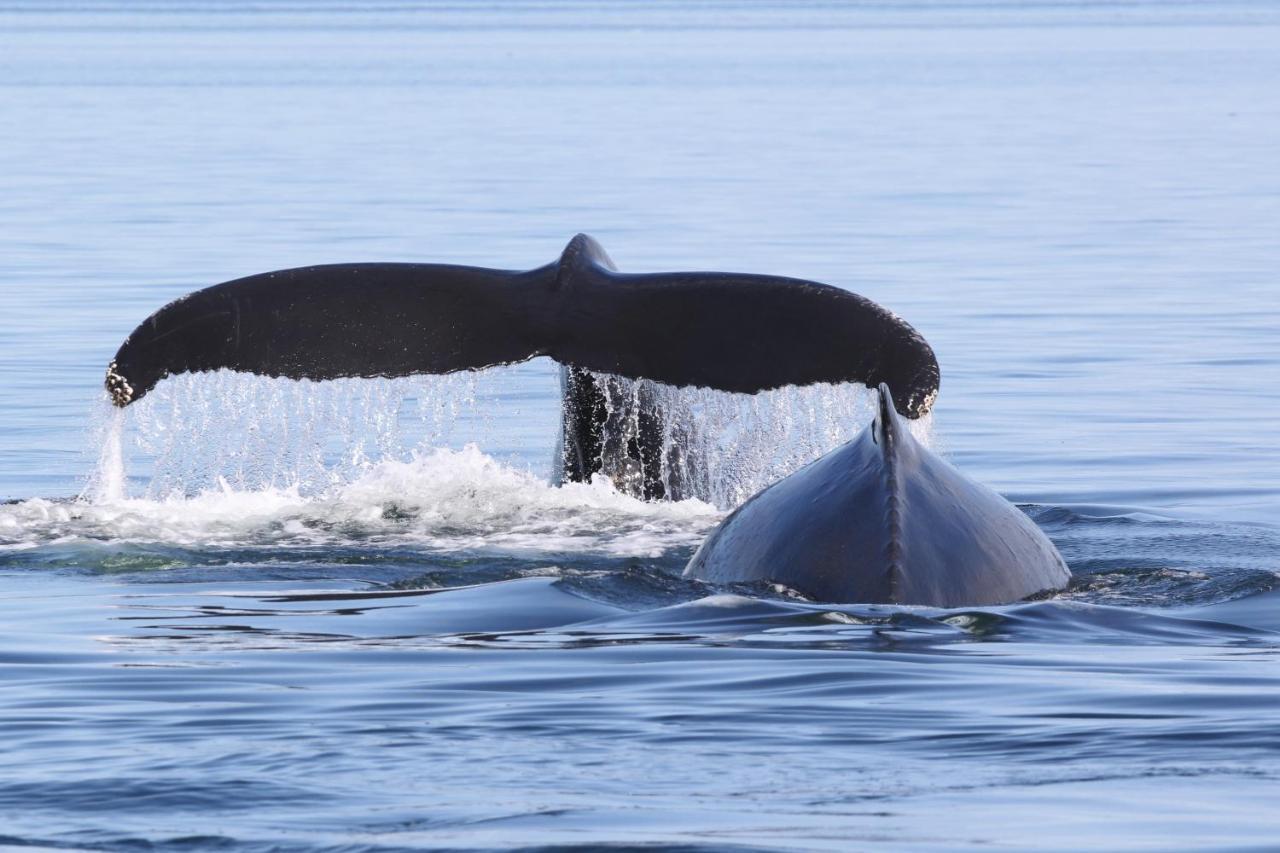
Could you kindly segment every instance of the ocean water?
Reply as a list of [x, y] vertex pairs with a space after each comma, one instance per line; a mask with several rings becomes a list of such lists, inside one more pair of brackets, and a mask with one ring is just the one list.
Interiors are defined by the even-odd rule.
[[[1273, 850], [1280, 839], [1280, 281], [1280, 8], [1265, 2], [510, 3], [12, 3], [0, 4], [0, 643], [0, 845], [103, 850], [669, 849], [674, 850]], [[362, 260], [443, 261], [523, 269], [550, 261], [577, 231], [593, 233], [624, 270], [719, 269], [792, 275], [851, 288], [901, 313], [935, 346], [943, 371], [942, 395], [920, 436], [969, 474], [1018, 502], [1057, 543], [1075, 576], [1064, 593], [1008, 606], [947, 610], [811, 603], [781, 588], [713, 588], [679, 577], [702, 536], [751, 491], [853, 435], [871, 418], [865, 391], [846, 387], [791, 389], [758, 397], [670, 392], [701, 419], [712, 475], [699, 500], [644, 505], [600, 483], [551, 486], [559, 397], [556, 366], [540, 361], [475, 375], [313, 384], [221, 374], [170, 380], [123, 416], [110, 412], [100, 384], [107, 361], [133, 326], [170, 299], [208, 284], [274, 268]]]

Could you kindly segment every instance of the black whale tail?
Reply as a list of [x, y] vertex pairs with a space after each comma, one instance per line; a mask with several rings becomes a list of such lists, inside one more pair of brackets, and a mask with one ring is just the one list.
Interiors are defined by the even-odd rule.
[[928, 412], [938, 391], [939, 371], [932, 349], [907, 323], [868, 299], [828, 285], [780, 277], [712, 272], [621, 274], [595, 239], [578, 234], [555, 263], [524, 272], [448, 265], [390, 263], [314, 266], [256, 275], [199, 290], [162, 308], [138, 326], [119, 349], [107, 372], [106, 387], [116, 405], [125, 406], [140, 399], [167, 375], [223, 369], [294, 378], [385, 377], [475, 369], [546, 355], [569, 367], [667, 383], [749, 393], [782, 386], [858, 381], [872, 387], [884, 382], [894, 389], [899, 413], [914, 418]]

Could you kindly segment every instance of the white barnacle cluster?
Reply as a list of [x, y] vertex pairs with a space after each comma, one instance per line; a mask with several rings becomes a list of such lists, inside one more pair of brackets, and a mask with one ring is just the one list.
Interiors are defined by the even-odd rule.
[[938, 397], [939, 388], [935, 387], [924, 397], [919, 406], [919, 412], [921, 416], [930, 413]]
[[124, 407], [132, 401], [134, 393], [132, 387], [125, 377], [117, 372], [117, 363], [112, 360], [107, 369], [105, 383], [106, 388], [114, 404], [119, 407]]

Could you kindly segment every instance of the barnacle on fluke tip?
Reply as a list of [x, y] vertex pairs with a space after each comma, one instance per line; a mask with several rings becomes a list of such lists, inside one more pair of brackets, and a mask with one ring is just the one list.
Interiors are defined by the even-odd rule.
[[113, 360], [107, 368], [105, 380], [105, 387], [114, 405], [121, 407], [127, 406], [133, 399], [133, 388], [125, 377], [117, 372], [117, 363]]

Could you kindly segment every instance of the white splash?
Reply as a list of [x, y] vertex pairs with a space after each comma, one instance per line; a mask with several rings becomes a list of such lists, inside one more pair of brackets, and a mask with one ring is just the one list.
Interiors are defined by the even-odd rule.
[[236, 490], [295, 489], [302, 495], [322, 495], [359, 477], [380, 460], [409, 459], [414, 453], [440, 446], [460, 445], [453, 432], [469, 431], [465, 441], [481, 440], [486, 425], [478, 406], [486, 401], [477, 396], [477, 372], [373, 380], [341, 379], [321, 383], [220, 372], [169, 378], [128, 410], [132, 420], [133, 456], [150, 472], [146, 496], [196, 495], [226, 481]]
[[[552, 479], [560, 412], [556, 365], [532, 363], [485, 371], [388, 379], [355, 379], [315, 382], [253, 376], [226, 371], [169, 378], [127, 410], [128, 428], [122, 427], [116, 409], [103, 433], [101, 460], [83, 497], [91, 500], [125, 496], [123, 464], [127, 463], [149, 498], [193, 497], [225, 483], [238, 492], [293, 489], [305, 497], [323, 497], [359, 478], [380, 462], [409, 460], [438, 448], [477, 443], [494, 456]], [[670, 493], [689, 496], [726, 509], [856, 435], [874, 414], [874, 393], [856, 384], [786, 387], [749, 395], [598, 376], [609, 388], [606, 444], [617, 448], [634, 439], [642, 400], [662, 410], [662, 475]], [[912, 423], [913, 432], [928, 442], [928, 422]]]
[[[588, 484], [551, 485], [550, 464], [560, 417], [554, 366], [548, 365], [389, 380], [292, 381], [224, 372], [171, 378], [124, 411], [111, 407], [99, 420], [99, 462], [82, 495], [73, 502], [34, 500], [0, 507], [0, 548], [22, 548], [66, 540], [149, 542], [186, 546], [373, 544], [450, 551], [557, 552], [651, 555], [698, 542], [724, 511], [855, 435], [874, 416], [874, 394], [858, 385], [818, 385], [745, 395], [610, 378], [610, 441], [624, 443], [637, 428], [640, 399], [655, 401], [663, 411], [664, 479], [681, 482], [688, 501], [646, 503], [619, 492], [605, 475]], [[528, 442], [548, 471], [481, 452], [477, 438], [510, 448], [513, 436]], [[140, 474], [141, 494], [129, 495], [126, 464]], [[929, 422], [912, 423], [913, 433], [928, 442]], [[546, 394], [530, 394], [538, 382], [546, 383]], [[513, 398], [527, 408], [511, 410]]]
[[304, 496], [296, 486], [242, 491], [225, 481], [194, 496], [61, 501], [38, 499], [0, 506], [0, 549], [14, 550], [48, 544], [90, 540], [200, 547], [309, 547], [347, 545], [416, 548], [430, 551], [528, 555], [560, 553], [655, 557], [673, 548], [694, 546], [721, 515], [704, 502], [647, 503], [617, 492], [606, 479], [557, 487], [529, 473], [502, 464], [471, 445], [459, 451], [438, 449], [405, 461], [387, 460], [372, 465], [360, 476], [322, 496]]

